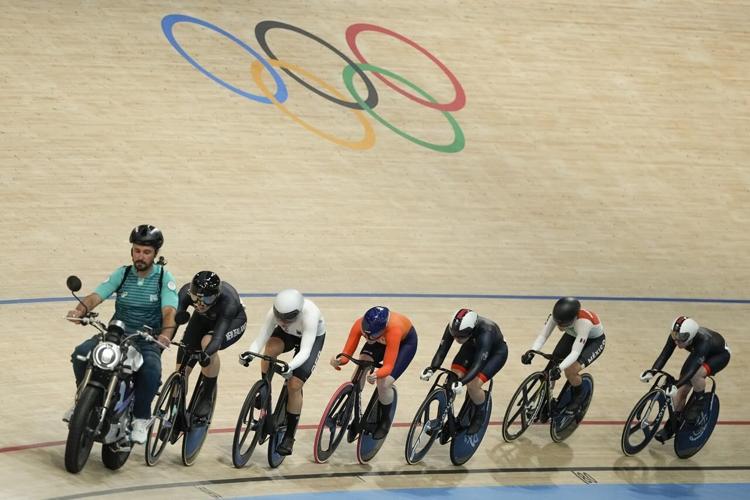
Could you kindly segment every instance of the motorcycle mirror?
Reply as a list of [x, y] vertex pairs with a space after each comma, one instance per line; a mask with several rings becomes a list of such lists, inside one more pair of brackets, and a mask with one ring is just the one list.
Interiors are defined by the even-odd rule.
[[82, 285], [81, 281], [77, 276], [73, 275], [72, 275], [67, 278], [66, 283], [68, 289], [72, 292], [77, 292], [81, 289]]
[[177, 325], [182, 325], [186, 324], [189, 320], [190, 318], [190, 314], [186, 311], [180, 311], [176, 313], [175, 317], [175, 321]]

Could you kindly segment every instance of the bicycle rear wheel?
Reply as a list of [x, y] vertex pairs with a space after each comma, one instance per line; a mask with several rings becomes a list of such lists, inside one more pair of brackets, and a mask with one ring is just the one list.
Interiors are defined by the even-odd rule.
[[[679, 428], [675, 434], [674, 443], [674, 448], [676, 455], [680, 458], [685, 459], [691, 457], [700, 451], [708, 441], [718, 420], [720, 406], [718, 396], [712, 392], [710, 397], [706, 400], [698, 418], [696, 422], [692, 423], [683, 421]], [[686, 408], [693, 402], [691, 397], [691, 401]]]
[[[386, 439], [387, 435], [380, 439], [375, 439], [373, 435], [378, 423], [380, 410], [379, 407], [378, 394], [376, 389], [363, 416], [362, 427], [357, 444], [357, 459], [362, 464], [370, 461], [376, 455]], [[393, 386], [394, 396], [390, 413], [390, 420], [392, 424], [398, 401], [398, 394], [395, 385]], [[388, 432], [391, 429], [389, 424]]]
[[158, 461], [167, 444], [172, 436], [179, 413], [183, 391], [183, 379], [179, 373], [173, 373], [162, 387], [155, 409], [151, 427], [149, 430], [145, 447], [145, 460], [148, 466], [154, 466]]
[[447, 401], [447, 396], [444, 388], [435, 388], [424, 400], [415, 414], [407, 435], [405, 447], [405, 457], [408, 464], [416, 464], [424, 458], [432, 446], [442, 428], [442, 417], [446, 411]]
[[[268, 405], [268, 384], [263, 380], [259, 380], [252, 387], [248, 393], [238, 417], [233, 439], [232, 452], [233, 465], [238, 468], [244, 467], [252, 454], [263, 432]], [[256, 400], [261, 402], [261, 409], [255, 406]]]
[[572, 414], [565, 410], [572, 399], [572, 389], [567, 382], [561, 391], [556, 407], [552, 409], [552, 416], [550, 420], [550, 436], [554, 442], [561, 442], [568, 438], [577, 428], [585, 415], [587, 411], [593, 396], [594, 386], [593, 378], [590, 374], [586, 373], [581, 376], [583, 389], [585, 392], [584, 400], [577, 412]]
[[475, 434], [469, 434], [469, 427], [475, 411], [475, 406], [467, 396], [457, 418], [459, 430], [451, 440], [450, 451], [450, 458], [452, 463], [457, 466], [463, 465], [473, 456], [480, 446], [490, 421], [492, 407], [491, 384], [489, 389], [485, 390], [484, 417], [481, 428]]
[[637, 454], [647, 446], [658, 430], [666, 409], [666, 396], [662, 390], [656, 389], [652, 389], [637, 402], [627, 419], [623, 428], [621, 439], [621, 447], [624, 454], [630, 456]]
[[[536, 419], [543, 405], [546, 401], [547, 389], [546, 375], [540, 371], [531, 374], [523, 381], [514, 394], [506, 410], [502, 427], [502, 434], [503, 438], [506, 442], [510, 442], [521, 436]], [[513, 432], [510, 427], [518, 425], [518, 430]]]
[[314, 440], [314, 460], [318, 463], [325, 463], [335, 451], [345, 434], [353, 415], [353, 406], [354, 386], [352, 382], [345, 382], [334, 393], [324, 411], [317, 428]]
[[[183, 435], [182, 454], [182, 461], [185, 466], [190, 466], [194, 464], [207, 436], [215, 406], [217, 390], [215, 385], [210, 395], [206, 395], [205, 382], [205, 378], [201, 373], [196, 384], [187, 413], [188, 417], [187, 428]], [[210, 398], [210, 409], [208, 415], [196, 415], [196, 408], [204, 397]]]
[[287, 425], [286, 415], [287, 411], [288, 393], [287, 386], [285, 383], [276, 404], [272, 417], [272, 429], [268, 443], [267, 456], [268, 462], [270, 467], [275, 468], [279, 466], [284, 460], [286, 456], [278, 453], [276, 449], [283, 439], [286, 433]]

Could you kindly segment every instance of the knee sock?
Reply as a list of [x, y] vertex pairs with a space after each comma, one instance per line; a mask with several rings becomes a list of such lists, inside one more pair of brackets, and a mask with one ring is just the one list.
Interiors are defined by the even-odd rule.
[[300, 417], [300, 415], [291, 413], [287, 411], [286, 413], [287, 423], [286, 435], [294, 437], [297, 428]]

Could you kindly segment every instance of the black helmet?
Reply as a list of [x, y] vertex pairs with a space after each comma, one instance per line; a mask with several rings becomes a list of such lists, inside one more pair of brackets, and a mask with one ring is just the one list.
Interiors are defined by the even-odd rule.
[[565, 327], [571, 325], [577, 317], [581, 307], [580, 301], [578, 299], [571, 297], [562, 297], [554, 304], [552, 315], [555, 322], [559, 325]]
[[157, 250], [161, 248], [164, 242], [163, 234], [160, 229], [152, 225], [147, 225], [143, 224], [134, 228], [131, 232], [129, 240], [131, 244], [134, 244], [150, 246]]
[[199, 271], [194, 277], [191, 283], [189, 294], [194, 302], [200, 301], [207, 306], [213, 305], [220, 295], [221, 280], [217, 274], [211, 271]]

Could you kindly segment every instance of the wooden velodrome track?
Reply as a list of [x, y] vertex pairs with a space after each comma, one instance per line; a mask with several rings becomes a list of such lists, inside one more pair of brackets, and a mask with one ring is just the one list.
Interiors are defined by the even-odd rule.
[[[517, 2], [399, 1], [233, 2], [2, 2], [0, 66], [0, 198], [3, 277], [0, 283], [0, 351], [5, 368], [0, 372], [0, 497], [113, 496], [199, 498], [397, 488], [439, 488], [458, 496], [469, 487], [521, 485], [531, 494], [545, 484], [561, 499], [581, 480], [622, 485], [619, 495], [699, 495], [710, 483], [733, 483], [736, 497], [749, 494], [747, 375], [750, 223], [750, 4], [746, 2]], [[238, 346], [224, 352], [213, 429], [195, 467], [182, 467], [177, 446], [169, 447], [158, 466], [148, 469], [140, 446], [123, 469], [114, 474], [100, 465], [98, 444], [84, 472], [70, 476], [62, 466], [66, 428], [59, 418], [71, 402], [74, 386], [68, 354], [89, 332], [64, 322], [67, 274], [79, 274], [87, 292], [129, 258], [128, 232], [143, 221], [164, 229], [169, 267], [182, 284], [204, 267], [215, 270], [245, 295], [250, 327]], [[263, 446], [243, 471], [230, 466], [231, 427], [258, 366], [243, 369], [234, 360], [251, 343], [274, 291], [292, 286], [309, 294], [321, 307], [329, 327], [321, 362], [308, 385], [295, 454], [276, 470], [268, 470]], [[422, 465], [406, 466], [402, 457], [406, 426], [429, 387], [417, 375], [430, 359], [453, 309], [466, 305], [499, 322], [510, 346], [510, 360], [495, 380], [493, 423], [477, 455], [463, 468], [452, 467], [445, 447], [435, 447]], [[344, 443], [327, 465], [312, 463], [312, 431], [332, 391], [349, 375], [333, 371], [326, 361], [341, 349], [351, 321], [374, 304], [385, 304], [412, 317], [420, 338], [417, 357], [399, 382], [398, 422], [380, 454], [367, 466], [357, 465], [353, 446]], [[622, 422], [645, 387], [637, 379], [661, 349], [670, 319], [683, 313], [724, 334], [732, 346], [733, 360], [717, 381], [722, 403], [720, 424], [706, 448], [691, 460], [677, 460], [670, 446], [653, 445], [636, 457], [626, 459], [618, 448]], [[370, 28], [353, 40], [366, 61], [412, 82], [399, 87], [418, 97], [427, 93], [450, 112], [430, 108], [393, 90], [368, 72], [380, 101], [373, 111], [416, 141], [397, 134], [368, 114], [325, 100], [281, 72], [288, 99], [277, 107], [240, 95], [282, 92], [261, 65], [251, 75], [252, 55], [224, 34], [188, 21], [172, 25], [176, 43], [211, 73], [240, 90], [234, 93], [198, 72], [167, 40], [160, 21], [169, 14], [191, 15], [233, 35], [266, 57], [254, 33], [259, 22], [278, 21], [306, 30], [353, 59], [346, 37], [348, 27], [362, 22], [396, 31], [437, 58], [456, 79], [456, 87], [433, 61], [406, 42]], [[608, 335], [606, 352], [591, 368], [597, 390], [585, 423], [565, 444], [552, 444], [546, 428], [534, 428], [514, 444], [504, 444], [497, 424], [514, 389], [530, 370], [518, 358], [531, 344], [558, 294], [579, 295], [602, 319]], [[319, 91], [353, 101], [341, 77], [346, 61], [299, 30], [271, 28], [266, 39], [274, 54]], [[164, 378], [172, 370], [175, 351], [164, 354]], [[686, 354], [678, 352], [668, 366], [677, 371]], [[357, 93], [368, 96], [359, 76], [353, 76]], [[435, 150], [418, 141], [452, 146]], [[453, 98], [465, 90], [465, 106]]]

